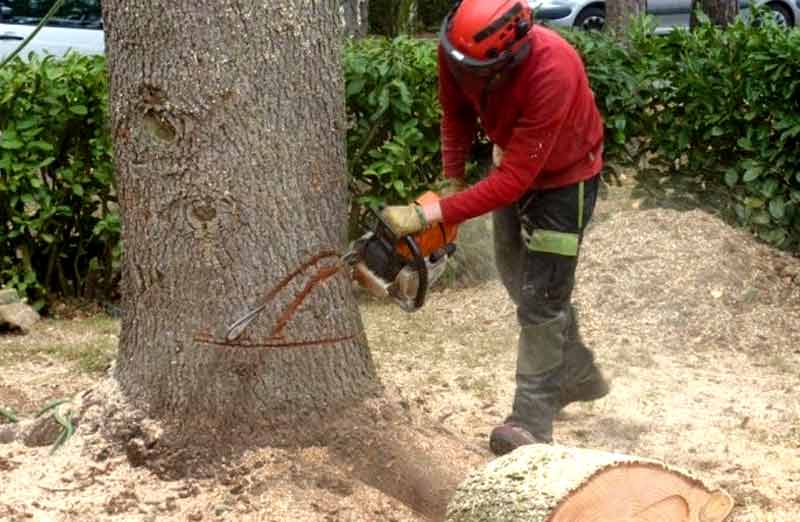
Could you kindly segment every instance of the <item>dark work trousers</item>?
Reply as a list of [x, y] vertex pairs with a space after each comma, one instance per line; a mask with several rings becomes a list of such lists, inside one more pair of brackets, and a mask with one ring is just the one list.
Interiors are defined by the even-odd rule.
[[575, 311], [571, 302], [580, 245], [585, 227], [591, 218], [596, 203], [600, 174], [588, 180], [561, 188], [529, 192], [514, 205], [493, 212], [496, 263], [503, 283], [516, 305], [520, 332], [517, 357], [516, 388], [510, 421], [522, 425], [543, 442], [552, 442], [552, 425], [554, 416], [560, 408], [559, 398], [562, 381], [593, 362], [593, 355], [580, 339]]

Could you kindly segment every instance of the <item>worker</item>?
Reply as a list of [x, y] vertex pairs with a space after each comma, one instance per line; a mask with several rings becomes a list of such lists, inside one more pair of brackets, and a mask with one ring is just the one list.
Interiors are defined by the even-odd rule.
[[[603, 160], [603, 125], [580, 55], [556, 32], [534, 24], [532, 10], [525, 0], [461, 0], [445, 18], [440, 31], [438, 54], [440, 102], [442, 106], [441, 143], [444, 176], [450, 183], [449, 195], [432, 204], [388, 206], [382, 215], [398, 235], [415, 233], [437, 222], [456, 224], [492, 211], [496, 260], [501, 279], [516, 307], [520, 329], [516, 366], [516, 386], [510, 415], [491, 432], [489, 444], [494, 454], [502, 455], [524, 444], [553, 442], [553, 418], [567, 403], [600, 399], [609, 392], [609, 386], [579, 335], [576, 313], [571, 303], [580, 244], [596, 203]], [[467, 188], [464, 167], [476, 136], [478, 121], [493, 144], [493, 167], [485, 178]]]

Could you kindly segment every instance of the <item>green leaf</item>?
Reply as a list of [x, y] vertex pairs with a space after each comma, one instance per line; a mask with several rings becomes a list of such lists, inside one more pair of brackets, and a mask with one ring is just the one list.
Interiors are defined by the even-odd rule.
[[764, 240], [775, 245], [781, 245], [785, 240], [787, 235], [784, 229], [778, 228], [772, 229], [759, 231], [758, 235]]
[[742, 137], [737, 141], [737, 145], [741, 148], [747, 151], [751, 151], [754, 150], [753, 147], [752, 143], [749, 137]]
[[50, 156], [52, 157], [48, 157], [40, 162], [38, 165], [39, 168], [47, 167], [55, 161], [55, 157]]
[[82, 105], [73, 105], [75, 106], [71, 106], [69, 110], [74, 114], [84, 116], [88, 114], [88, 110], [86, 106]]
[[725, 174], [725, 182], [727, 186], [731, 187], [735, 186], [738, 182], [739, 178], [737, 171], [734, 169], [728, 169]]
[[769, 213], [765, 211], [757, 211], [752, 217], [752, 222], [756, 224], [763, 225], [769, 225], [771, 221]]
[[779, 196], [772, 199], [769, 204], [769, 211], [773, 218], [777, 220], [783, 219], [785, 215], [785, 202], [783, 197]]
[[800, 125], [796, 125], [788, 130], [784, 131], [781, 136], [782, 139], [785, 139], [793, 137], [800, 135]]
[[0, 148], [8, 150], [18, 150], [23, 148], [24, 144], [17, 138], [15, 133], [7, 132], [3, 134], [3, 139], [0, 143]]
[[748, 183], [758, 178], [763, 171], [762, 167], [758, 166], [750, 166], [745, 172], [743, 179], [744, 183]]
[[765, 202], [763, 199], [759, 198], [751, 197], [746, 197], [745, 200], [745, 205], [749, 208], [753, 209], [756, 208], [760, 208], [764, 206]]
[[36, 119], [32, 118], [28, 118], [28, 119], [20, 121], [16, 124], [17, 131], [18, 130], [26, 130], [35, 126], [37, 123]]
[[366, 83], [365, 79], [361, 78], [358, 78], [349, 82], [346, 89], [346, 95], [349, 97], [359, 93], [362, 91]]
[[72, 186], [72, 191], [76, 196], [81, 197], [83, 196], [84, 192], [83, 186], [79, 184], [75, 184], [73, 185]]
[[63, 77], [64, 73], [64, 69], [60, 67], [55, 66], [45, 67], [45, 75], [47, 79], [53, 81]]
[[763, 183], [761, 187], [760, 191], [762, 195], [769, 199], [780, 190], [780, 186], [778, 182], [775, 178], [767, 178]]
[[50, 152], [54, 150], [53, 144], [39, 140], [29, 142], [27, 147], [29, 150], [33, 149], [37, 149], [46, 152]]

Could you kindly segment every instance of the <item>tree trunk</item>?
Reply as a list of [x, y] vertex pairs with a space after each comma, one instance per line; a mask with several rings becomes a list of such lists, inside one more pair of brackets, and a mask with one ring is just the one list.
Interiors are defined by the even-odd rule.
[[563, 522], [577, 520], [613, 520], [617, 522], [686, 522], [691, 521], [724, 522], [732, 510], [733, 500], [722, 490], [713, 491], [684, 472], [668, 467], [658, 462], [625, 455], [548, 445], [527, 446], [493, 462], [485, 469], [469, 477], [458, 489], [448, 509], [446, 522]]
[[375, 33], [391, 37], [394, 37], [400, 34], [411, 34], [416, 30], [417, 8], [417, 0], [370, 0], [371, 5], [369, 9], [369, 14], [371, 18], [370, 25], [370, 30]]
[[605, 12], [606, 16], [606, 29], [617, 34], [623, 34], [631, 21], [646, 12], [646, 0], [610, 0], [606, 2]]
[[368, 14], [369, 0], [341, 0], [341, 16], [343, 21], [345, 33], [349, 36], [358, 37], [365, 37], [368, 32]]
[[[124, 314], [116, 376], [125, 395], [158, 418], [201, 419], [213, 430], [272, 423], [283, 416], [313, 418], [375, 392], [378, 382], [348, 279], [337, 263], [346, 241], [347, 203], [344, 139], [345, 125], [340, 26], [334, 1], [287, 0], [279, 3], [250, 0], [158, 0], [147, 3], [111, 0], [104, 2], [114, 148], [125, 245], [123, 291]], [[226, 340], [227, 326], [260, 304], [265, 307], [236, 340]]]
[[79, 408], [83, 430], [98, 430], [121, 445], [132, 465], [145, 465], [168, 477], [216, 475], [218, 466], [257, 445], [326, 446], [331, 464], [432, 518], [441, 518], [452, 491], [472, 464], [483, 459], [455, 438], [436, 430], [423, 431], [402, 396], [383, 392], [373, 364], [349, 278], [339, 259], [345, 248], [348, 200], [345, 166], [345, 118], [339, 2], [331, 0], [153, 0], [149, 2], [103, 1], [110, 86], [110, 108], [123, 231], [123, 316], [119, 352], [112, 379], [100, 383]]
[[739, 0], [692, 0], [692, 10], [690, 22], [691, 29], [696, 27], [700, 24], [695, 13], [698, 8], [708, 16], [713, 24], [719, 26], [724, 27], [732, 23], [739, 13]]

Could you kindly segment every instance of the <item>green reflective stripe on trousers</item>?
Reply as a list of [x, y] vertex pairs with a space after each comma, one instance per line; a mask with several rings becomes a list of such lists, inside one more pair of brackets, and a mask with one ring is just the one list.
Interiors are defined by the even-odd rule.
[[578, 204], [577, 217], [578, 233], [572, 233], [555, 231], [540, 229], [536, 229], [530, 234], [526, 234], [523, 229], [523, 237], [529, 250], [533, 251], [549, 253], [572, 257], [577, 256], [580, 239], [580, 232], [583, 228], [584, 220], [584, 209], [585, 185], [582, 180], [578, 185]]
[[549, 253], [572, 257], [577, 256], [579, 239], [578, 234], [538, 229], [535, 229], [532, 233], [526, 240], [528, 249], [532, 251]]

